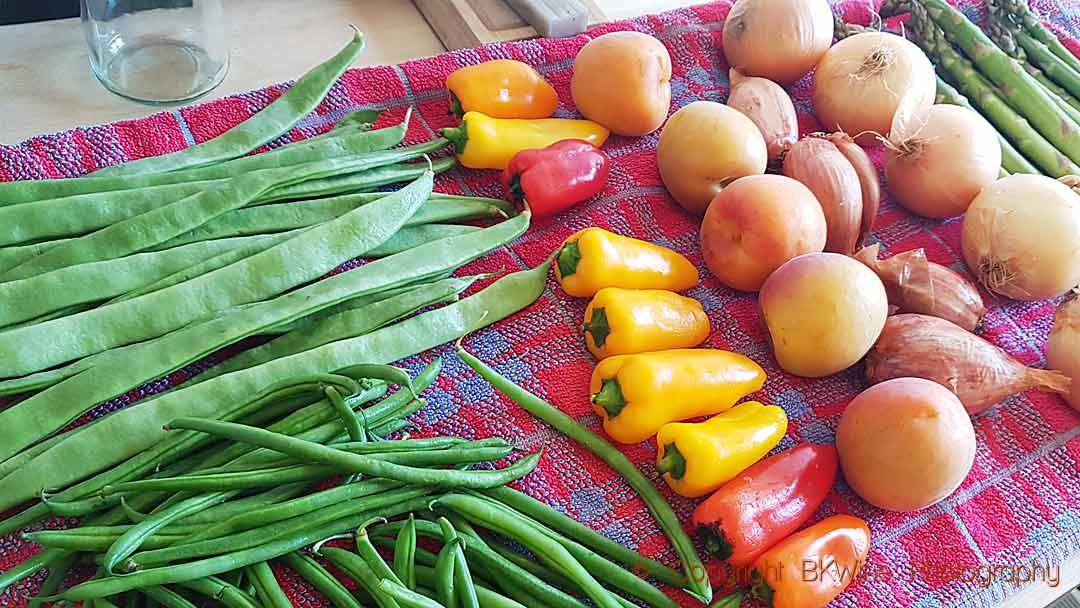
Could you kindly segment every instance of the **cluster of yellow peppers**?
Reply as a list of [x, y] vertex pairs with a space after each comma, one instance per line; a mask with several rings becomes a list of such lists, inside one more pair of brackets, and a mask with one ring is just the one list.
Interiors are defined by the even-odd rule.
[[463, 166], [475, 169], [504, 169], [517, 152], [527, 149], [542, 149], [556, 142], [568, 139], [581, 139], [599, 147], [606, 141], [610, 132], [601, 125], [590, 120], [549, 118], [556, 110], [559, 102], [555, 89], [530, 65], [515, 60], [494, 60], [458, 69], [447, 78], [446, 85], [451, 95], [451, 112], [462, 119], [461, 127], [442, 129], [442, 135], [453, 143], [459, 160]]
[[[764, 369], [745, 356], [723, 350], [696, 348], [709, 337], [709, 321], [699, 301], [676, 294], [698, 283], [698, 270], [688, 259], [669, 249], [593, 227], [569, 236], [556, 255], [555, 276], [569, 295], [592, 298], [585, 312], [583, 326], [587, 348], [600, 360], [592, 375], [590, 391], [594, 411], [601, 416], [607, 434], [621, 443], [637, 443], [657, 435], [657, 469], [675, 493], [694, 498], [710, 493], [767, 454], [787, 432], [787, 416], [781, 408], [752, 401], [734, 405], [743, 397], [762, 388], [765, 381]], [[704, 416], [713, 416], [702, 423], [681, 422]]]

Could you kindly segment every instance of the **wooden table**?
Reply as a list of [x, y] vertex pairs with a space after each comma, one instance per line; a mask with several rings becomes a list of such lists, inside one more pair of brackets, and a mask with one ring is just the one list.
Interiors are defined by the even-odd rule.
[[[444, 48], [410, 0], [315, 0], [301, 4], [290, 0], [230, 0], [226, 4], [227, 31], [231, 46], [231, 66], [225, 81], [206, 98], [219, 97], [294, 78], [340, 49], [351, 33], [346, 26], [354, 23], [367, 37], [367, 46], [357, 65], [390, 64], [443, 52]], [[142, 116], [152, 112], [155, 108], [132, 102], [110, 93], [95, 80], [87, 61], [85, 44], [78, 19], [0, 27], [0, 143], [15, 143], [36, 134]], [[1035, 584], [1001, 604], [1005, 608], [1038, 608], [1049, 603], [1080, 583], [1080, 554], [1062, 566], [1060, 587]], [[700, 2], [705, 0], [595, 0], [608, 18], [617, 19]]]

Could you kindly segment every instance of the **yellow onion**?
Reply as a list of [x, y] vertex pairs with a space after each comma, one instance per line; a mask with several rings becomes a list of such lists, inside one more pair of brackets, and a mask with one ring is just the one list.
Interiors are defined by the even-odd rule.
[[[1046, 352], [1048, 367], [1062, 372], [1074, 380], [1080, 376], [1080, 301], [1074, 289], [1059, 307], [1054, 318], [1054, 326], [1047, 343]], [[1074, 382], [1071, 391], [1063, 396], [1074, 409], [1080, 412], [1080, 383]]]
[[936, 79], [932, 63], [917, 46], [897, 35], [880, 32], [865, 32], [843, 39], [828, 50], [817, 67], [814, 78], [813, 102], [818, 119], [829, 130], [853, 133], [860, 142], [873, 140], [872, 134], [887, 136], [903, 97], [909, 97], [912, 110], [925, 110], [933, 104], [936, 92]]
[[852, 165], [833, 143], [820, 137], [807, 137], [790, 147], [784, 158], [783, 174], [805, 184], [817, 199], [825, 215], [827, 230], [826, 252], [839, 253], [850, 256], [855, 250], [862, 223], [862, 186], [858, 175]]
[[826, 0], [738, 0], [730, 10], [723, 28], [723, 50], [730, 66], [745, 74], [767, 78], [782, 84], [791, 84], [812, 70], [832, 43], [834, 26], [831, 8]]
[[730, 90], [727, 104], [745, 115], [757, 126], [765, 140], [769, 159], [774, 160], [780, 157], [786, 148], [798, 140], [798, 126], [796, 112], [791, 98], [783, 88], [774, 82], [765, 78], [744, 76], [733, 67], [730, 71]]
[[931, 107], [927, 113], [901, 125], [901, 120], [894, 120], [887, 147], [885, 169], [890, 192], [899, 203], [912, 212], [924, 217], [942, 219], [963, 214], [976, 196], [998, 178], [1001, 165], [1001, 149], [995, 130], [981, 115], [970, 109], [955, 105], [939, 104]]
[[1061, 181], [1040, 175], [1016, 174], [999, 180], [984, 189], [970, 205], [964, 217], [961, 241], [964, 257], [969, 267], [987, 289], [1006, 297], [1019, 300], [1039, 300], [1062, 295], [1080, 283], [1080, 196]]

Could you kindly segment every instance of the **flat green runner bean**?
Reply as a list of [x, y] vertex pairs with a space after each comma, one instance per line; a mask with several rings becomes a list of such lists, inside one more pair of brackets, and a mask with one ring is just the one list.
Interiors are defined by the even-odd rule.
[[361, 53], [364, 47], [364, 37], [354, 28], [354, 39], [335, 56], [311, 70], [299, 79], [280, 97], [255, 115], [217, 137], [192, 147], [165, 155], [137, 160], [95, 171], [94, 176], [106, 176], [173, 171], [184, 168], [202, 166], [241, 156], [287, 132], [315, 108], [336, 81]]
[[255, 251], [262, 250], [286, 240], [292, 232], [284, 235], [263, 235], [198, 242], [159, 252], [140, 253], [127, 257], [67, 267], [22, 279], [0, 283], [0, 299], [4, 304], [0, 309], [0, 327], [33, 318], [45, 313], [60, 310], [71, 306], [102, 301], [143, 286], [215, 256], [241, 249]]
[[[314, 179], [291, 185], [277, 188], [258, 197], [254, 204], [259, 205], [282, 201], [315, 198], [355, 191], [369, 192], [383, 186], [415, 179], [430, 169], [438, 175], [456, 166], [456, 156], [446, 156], [438, 159], [432, 159], [431, 163], [423, 162], [401, 163], [379, 167], [365, 171]], [[446, 145], [441, 143], [431, 145]]]
[[[313, 167], [319, 162], [332, 159], [340, 161], [368, 156], [383, 159], [381, 165], [399, 162], [439, 148], [433, 144], [423, 144], [419, 147], [388, 150], [402, 141], [407, 129], [407, 122], [396, 126], [349, 136], [349, 153], [310, 158], [306, 163], [288, 163], [280, 166], [264, 163], [265, 167], [243, 170], [230, 177], [186, 181], [178, 183], [116, 191], [93, 193], [0, 207], [0, 223], [10, 226], [0, 237], [0, 245], [4, 245], [81, 235], [130, 217], [144, 213], [193, 194], [199, 190], [220, 186], [253, 173], [281, 173], [300, 166]], [[261, 159], [262, 155], [245, 160]]]
[[[534, 302], [546, 285], [547, 271], [545, 267], [506, 276], [476, 295], [359, 338], [334, 343], [159, 396], [147, 408], [141, 403], [114, 413], [45, 452], [0, 481], [0, 508], [8, 508], [37, 495], [45, 481], [61, 486], [115, 464], [151, 446], [163, 438], [159, 427], [175, 416], [215, 414], [228, 405], [242, 400], [282, 375], [341, 368], [358, 361], [391, 362], [457, 338], [471, 328], [488, 325]], [[47, 412], [56, 407], [72, 407], [71, 400], [82, 410], [209, 353], [226, 344], [271, 327], [367, 293], [442, 274], [521, 234], [529, 224], [529, 213], [524, 213], [473, 235], [446, 239], [394, 256], [387, 257], [260, 304], [173, 333], [95, 368], [93, 378], [77, 375], [17, 404], [6, 411], [28, 404]], [[126, 436], [124, 443], [111, 440], [115, 436]]]
[[147, 249], [176, 237], [232, 210], [249, 205], [260, 195], [279, 187], [347, 172], [360, 172], [373, 167], [380, 167], [396, 160], [412, 157], [414, 150], [392, 150], [349, 158], [331, 159], [277, 169], [268, 169], [225, 180], [189, 196], [113, 223], [87, 235], [61, 243], [5, 272], [0, 279], [9, 280], [24, 277], [69, 265], [119, 257]]
[[254, 170], [284, 166], [325, 158], [344, 156], [369, 151], [355, 146], [350, 136], [368, 130], [378, 118], [382, 111], [371, 109], [360, 109], [347, 114], [327, 133], [258, 154], [211, 165], [163, 173], [153, 173], [106, 177], [87, 176], [71, 178], [8, 182], [0, 183], [0, 206], [17, 204], [98, 192], [111, 192], [169, 184], [232, 177]]
[[[408, 186], [369, 205], [363, 206], [335, 220], [302, 232], [280, 244], [212, 272], [156, 292], [74, 315], [0, 334], [0, 376], [18, 376], [108, 349], [156, 337], [199, 319], [240, 304], [260, 301], [302, 283], [316, 279], [343, 262], [386, 241], [416, 212], [431, 192], [433, 174], [428, 173]], [[55, 420], [61, 426], [70, 420]]]

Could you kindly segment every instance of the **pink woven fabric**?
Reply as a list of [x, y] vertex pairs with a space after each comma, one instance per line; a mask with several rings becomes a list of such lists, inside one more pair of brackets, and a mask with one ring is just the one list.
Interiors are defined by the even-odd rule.
[[[873, 533], [873, 548], [865, 574], [832, 606], [858, 608], [993, 606], [1025, 583], [1020, 564], [1049, 566], [1050, 584], [1056, 567], [1080, 547], [1080, 417], [1057, 397], [1033, 393], [1012, 398], [974, 420], [979, 443], [974, 468], [959, 490], [943, 502], [919, 513], [886, 513], [868, 506], [840, 481], [816, 517], [846, 512], [868, 519]], [[610, 181], [603, 195], [556, 219], [537, 221], [526, 236], [466, 268], [464, 272], [511, 270], [539, 264], [571, 233], [592, 224], [662, 244], [688, 255], [702, 270], [703, 282], [687, 294], [702, 301], [715, 329], [706, 346], [738, 351], [763, 364], [770, 376], [765, 388], [753, 398], [785, 407], [792, 423], [780, 449], [802, 442], [830, 442], [844, 405], [864, 387], [860, 367], [820, 380], [799, 379], [781, 372], [772, 356], [755, 297], [724, 289], [705, 270], [698, 245], [696, 221], [681, 211], [666, 194], [657, 172], [654, 154], [658, 133], [642, 138], [613, 137], [605, 147], [613, 160]], [[418, 108], [407, 141], [424, 141], [450, 123], [443, 80], [456, 67], [496, 58], [515, 58], [535, 65], [554, 84], [562, 101], [558, 116], [575, 116], [569, 88], [574, 54], [589, 38], [614, 30], [637, 30], [657, 36], [670, 50], [674, 66], [672, 111], [697, 99], [725, 100], [728, 68], [720, 51], [722, 24], [731, 3], [717, 3], [611, 24], [572, 39], [523, 41], [455, 52], [403, 64], [350, 70], [315, 113], [273, 146], [313, 136], [356, 107], [388, 108], [384, 122], [399, 121], [408, 105]], [[475, 437], [503, 436], [528, 449], [546, 448], [540, 467], [520, 484], [521, 489], [649, 556], [671, 561], [671, 549], [640, 501], [619, 477], [588, 453], [496, 393], [444, 347], [445, 372], [428, 396], [429, 405], [416, 419], [429, 432]], [[178, 149], [212, 137], [255, 113], [282, 92], [280, 85], [141, 119], [36, 137], [16, 146], [0, 146], [0, 180], [41, 179], [80, 175], [105, 165]], [[566, 296], [553, 281], [536, 305], [466, 340], [467, 347], [503, 373], [599, 431], [599, 422], [588, 406], [587, 384], [593, 363], [577, 330], [587, 301]], [[1012, 303], [986, 296], [991, 308], [983, 335], [1030, 365], [1040, 365], [1056, 302]], [[886, 201], [874, 235], [888, 255], [922, 246], [933, 260], [967, 273], [958, 257], [960, 223], [922, 221]], [[439, 179], [439, 191], [500, 196], [496, 172], [455, 170]], [[1078, 3], [1067, 0], [1035, 0], [1035, 6], [1077, 52]], [[14, 535], [0, 538], [0, 569], [6, 569], [37, 550]], [[122, 406], [206, 367], [204, 362], [100, 407], [95, 414]], [[285, 571], [278, 574], [298, 605], [323, 606], [326, 600]], [[0, 595], [0, 607], [22, 606], [43, 580], [43, 572]], [[793, 89], [803, 132], [815, 131], [807, 78]], [[864, 0], [835, 2], [850, 21], [868, 22], [872, 5]], [[651, 441], [624, 450], [649, 475], [655, 448]], [[657, 480], [679, 514], [687, 519], [695, 502], [674, 496]], [[403, 362], [416, 371], [434, 353]], [[960, 2], [972, 17], [980, 18], [981, 5]], [[1047, 584], [1040, 569], [1033, 584]]]

